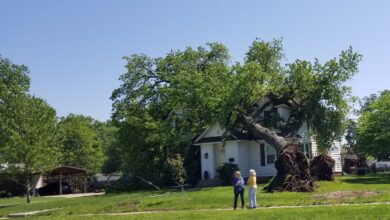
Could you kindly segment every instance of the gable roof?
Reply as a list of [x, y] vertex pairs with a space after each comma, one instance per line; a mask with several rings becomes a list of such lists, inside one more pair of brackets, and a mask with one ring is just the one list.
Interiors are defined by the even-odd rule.
[[216, 126], [210, 126], [210, 127], [204, 130], [194, 142], [194, 145], [197, 145], [203, 143], [211, 143], [227, 141], [240, 140], [258, 140], [260, 139], [255, 139], [247, 133], [241, 132], [239, 131], [235, 131], [232, 133], [229, 132], [228, 135], [224, 136], [223, 135], [213, 136], [207, 136], [207, 134]]

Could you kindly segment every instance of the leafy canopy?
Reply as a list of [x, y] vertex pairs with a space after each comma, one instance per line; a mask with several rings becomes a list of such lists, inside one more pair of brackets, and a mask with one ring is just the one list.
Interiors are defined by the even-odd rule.
[[22, 164], [25, 173], [29, 174], [43, 172], [47, 171], [55, 166], [58, 158], [58, 149], [56, 145], [56, 115], [55, 110], [48, 105], [44, 100], [29, 95], [25, 95], [14, 99], [10, 105], [12, 105], [12, 111], [8, 113], [9, 118], [3, 121], [7, 126], [7, 133], [8, 137], [4, 144], [0, 149], [1, 160], [9, 165]]
[[[165, 57], [151, 58], [143, 54], [135, 54], [129, 57], [125, 57], [127, 72], [120, 77], [122, 84], [112, 93], [113, 107], [113, 121], [119, 129], [119, 139], [122, 155], [123, 169], [129, 172], [148, 173], [152, 176], [158, 177], [165, 160], [177, 154], [187, 155], [192, 142], [196, 136], [208, 126], [216, 122], [229, 130], [238, 128], [245, 129], [238, 119], [239, 114], [256, 118], [262, 112], [253, 108], [254, 102], [265, 96], [269, 97], [271, 104], [285, 104], [291, 107], [291, 117], [279, 126], [279, 135], [284, 136], [298, 131], [305, 120], [316, 136], [319, 147], [328, 148], [334, 139], [343, 133], [345, 126], [345, 117], [349, 110], [350, 90], [344, 83], [358, 71], [357, 66], [362, 57], [350, 48], [341, 52], [340, 56], [322, 64], [317, 59], [313, 62], [301, 60], [285, 65], [281, 64], [284, 54], [281, 40], [266, 41], [255, 40], [249, 48], [243, 63], [232, 63], [227, 48], [218, 43], [209, 43], [206, 47], [190, 48], [169, 52]], [[142, 161], [148, 161], [147, 165]]]
[[97, 132], [97, 128], [104, 129], [99, 123], [92, 119], [92, 118], [80, 115], [70, 114], [66, 117], [60, 119], [59, 126], [62, 138], [60, 147], [62, 154], [60, 163], [85, 168], [92, 173], [100, 172], [104, 159], [104, 154], [103, 143], [108, 142], [107, 137], [104, 136], [104, 131]]
[[27, 94], [30, 84], [29, 72], [27, 66], [13, 64], [7, 59], [0, 57], [0, 164], [7, 164], [11, 166], [15, 164], [24, 164], [24, 172], [30, 174], [33, 172], [42, 172], [52, 167], [57, 158], [55, 142], [56, 120], [56, 114], [54, 109], [52, 108], [43, 100]]
[[[357, 133], [357, 151], [365, 154], [371, 156], [377, 156], [383, 154], [388, 156], [390, 151], [390, 90], [385, 90], [378, 95], [376, 100], [372, 100], [369, 105], [363, 105], [364, 109], [361, 114], [358, 120]], [[372, 95], [366, 100], [371, 100]]]

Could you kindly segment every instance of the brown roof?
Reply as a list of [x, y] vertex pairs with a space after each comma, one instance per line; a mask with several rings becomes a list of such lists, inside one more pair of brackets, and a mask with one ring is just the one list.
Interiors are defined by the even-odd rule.
[[86, 173], [86, 169], [81, 168], [72, 166], [65, 165], [61, 165], [51, 171], [50, 174], [60, 174], [58, 173], [65, 174], [71, 174]]

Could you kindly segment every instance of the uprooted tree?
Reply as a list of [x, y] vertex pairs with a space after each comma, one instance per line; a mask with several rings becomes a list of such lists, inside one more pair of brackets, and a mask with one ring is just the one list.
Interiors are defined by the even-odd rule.
[[[358, 71], [357, 67], [361, 57], [350, 48], [341, 52], [340, 56], [321, 64], [317, 59], [313, 62], [298, 60], [290, 64], [282, 65], [283, 51], [280, 39], [269, 42], [255, 40], [246, 54], [244, 62], [232, 64], [226, 47], [218, 43], [207, 44], [208, 48], [200, 47], [196, 49], [187, 48], [183, 51], [172, 51], [165, 56], [153, 59], [141, 54], [125, 57], [128, 72], [121, 76], [122, 85], [113, 92], [113, 120], [118, 124], [121, 142], [127, 143], [122, 146], [127, 155], [131, 155], [135, 166], [125, 165], [127, 172], [136, 172], [138, 160], [155, 161], [154, 167], [158, 167], [170, 155], [177, 153], [186, 154], [193, 139], [202, 129], [216, 122], [229, 131], [241, 130], [254, 138], [264, 140], [276, 148], [279, 156], [275, 164], [277, 171], [277, 179], [283, 180], [279, 187], [289, 183], [290, 190], [311, 191], [313, 186], [306, 157], [297, 147], [297, 134], [300, 127], [306, 123], [314, 135], [319, 148], [324, 150], [330, 147], [334, 139], [343, 133], [345, 125], [345, 117], [349, 110], [350, 88], [344, 84], [348, 80]], [[291, 111], [288, 120], [272, 115], [267, 122], [259, 119], [266, 109], [281, 104], [288, 105]], [[267, 101], [260, 106], [253, 104], [265, 97]]]

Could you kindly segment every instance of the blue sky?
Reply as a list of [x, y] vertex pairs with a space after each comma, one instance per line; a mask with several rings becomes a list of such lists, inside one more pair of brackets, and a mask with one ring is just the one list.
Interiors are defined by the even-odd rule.
[[354, 95], [361, 97], [386, 89], [390, 89], [390, 1], [345, 0], [309, 1], [266, 1], [208, 0], [186, 1], [110, 0], [103, 1], [81, 0], [24, 0], [0, 0], [0, 54], [15, 63], [28, 65], [30, 72], [32, 93], [47, 100], [57, 111], [59, 117], [72, 113], [89, 115], [99, 120], [107, 120], [111, 114], [110, 93], [121, 84], [117, 78], [125, 71], [122, 57], [137, 53], [144, 53], [150, 56], [162, 56], [171, 50], [182, 49], [188, 46], [195, 47], [210, 42], [221, 42], [229, 48], [234, 61], [241, 61], [250, 44], [256, 37], [266, 40], [277, 38], [283, 38], [287, 62], [292, 62], [296, 59], [305, 59], [312, 60], [316, 57], [323, 61], [334, 57], [350, 45], [364, 56], [360, 66], [360, 72], [350, 83]]

